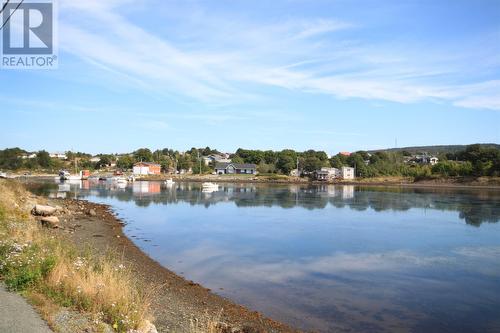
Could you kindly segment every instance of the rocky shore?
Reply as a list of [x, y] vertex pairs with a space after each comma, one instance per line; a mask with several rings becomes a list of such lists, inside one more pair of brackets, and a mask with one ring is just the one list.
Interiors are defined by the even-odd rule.
[[[115, 216], [109, 207], [81, 200], [65, 199], [51, 199], [46, 204], [58, 210], [57, 221], [53, 220], [47, 224], [54, 232], [59, 234], [71, 241], [81, 252], [90, 250], [103, 254], [111, 252], [122, 257], [123, 261], [129, 265], [138, 278], [152, 291], [150, 296], [152, 312], [155, 318], [154, 323], [159, 332], [204, 332], [207, 326], [212, 327], [212, 332], [297, 332], [294, 329], [265, 317], [261, 314], [236, 304], [229, 300], [215, 294], [208, 289], [192, 281], [187, 280], [166, 269], [146, 255], [125, 236], [122, 230], [124, 223]], [[40, 216], [40, 220], [47, 220], [46, 216]], [[47, 209], [42, 206], [38, 209]]]

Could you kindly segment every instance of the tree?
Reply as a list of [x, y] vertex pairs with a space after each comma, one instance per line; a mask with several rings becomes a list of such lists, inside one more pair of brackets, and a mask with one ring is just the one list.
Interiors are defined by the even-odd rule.
[[278, 158], [276, 164], [277, 168], [284, 174], [290, 174], [291, 171], [296, 168], [296, 164], [297, 154], [295, 151], [291, 150], [282, 150], [282, 151], [278, 153]]
[[112, 159], [110, 155], [101, 155], [100, 158], [101, 159], [97, 162], [96, 163], [95, 167], [96, 169], [100, 169], [101, 167], [105, 167], [111, 164], [112, 163]]
[[305, 158], [304, 159], [302, 165], [304, 171], [311, 172], [321, 169], [322, 165], [323, 167], [323, 162], [316, 156], [309, 156]]
[[21, 156], [27, 152], [19, 148], [9, 148], [11, 149], [6, 149], [2, 151], [0, 151], [0, 168], [3, 169], [7, 169], [14, 170], [20, 168], [22, 165], [22, 158]]
[[134, 160], [131, 156], [127, 155], [124, 155], [120, 157], [117, 162], [117, 166], [118, 168], [127, 170], [132, 168], [135, 161]]
[[153, 160], [153, 155], [150, 149], [146, 148], [140, 148], [133, 153], [134, 157], [137, 162], [141, 161], [144, 162], [152, 162]]
[[37, 152], [36, 157], [37, 163], [43, 168], [47, 168], [51, 167], [51, 158], [49, 153], [44, 150], [40, 150], [42, 151]]

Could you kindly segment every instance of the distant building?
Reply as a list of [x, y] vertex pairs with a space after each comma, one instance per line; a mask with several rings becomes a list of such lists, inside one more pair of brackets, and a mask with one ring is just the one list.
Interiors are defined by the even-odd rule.
[[413, 156], [409, 159], [407, 163], [414, 164], [428, 164], [433, 165], [437, 164], [439, 160], [437, 157], [424, 154], [425, 155], [417, 155]]
[[354, 172], [354, 168], [350, 167], [343, 167], [339, 169], [335, 168], [332, 168], [324, 167], [319, 170], [315, 171], [314, 174], [316, 180], [325, 181], [330, 181], [336, 179], [354, 179], [355, 177]]
[[100, 161], [100, 157], [96, 156], [94, 158], [93, 156], [90, 160], [90, 162], [95, 163], [99, 162]]
[[355, 169], [352, 167], [342, 167], [341, 170], [341, 178], [344, 179], [354, 179], [355, 177]]
[[133, 165], [133, 174], [136, 175], [149, 175], [160, 174], [161, 172], [161, 166], [160, 164], [145, 162], [139, 162]]
[[316, 180], [321, 181], [328, 181], [333, 179], [328, 171], [318, 170], [314, 172], [314, 176]]
[[37, 157], [37, 154], [36, 153], [32, 153], [30, 154], [26, 154], [22, 156], [22, 159], [32, 159]]
[[349, 152], [339, 152], [340, 155], [346, 156], [350, 156], [352, 154]]
[[219, 163], [221, 162], [217, 163], [216, 164], [215, 169], [215, 173], [220, 175], [221, 174], [255, 174], [257, 173], [255, 164], [242, 164], [229, 162], [225, 162]]
[[203, 158], [205, 165], [209, 165], [211, 163], [230, 163], [231, 161], [229, 158], [228, 154], [212, 154], [208, 156], [204, 156]]
[[52, 158], [56, 158], [65, 160], [66, 158], [67, 160], [67, 157], [65, 153], [61, 153], [55, 152], [57, 153], [51, 153], [48, 155]]

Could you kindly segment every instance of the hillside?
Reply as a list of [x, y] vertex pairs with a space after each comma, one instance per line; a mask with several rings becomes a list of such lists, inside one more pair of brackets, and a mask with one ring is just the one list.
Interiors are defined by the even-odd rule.
[[[449, 153], [453, 153], [465, 150], [468, 145], [435, 145], [431, 146], [416, 146], [396, 148], [391, 148], [375, 150], [368, 151], [372, 153], [381, 151], [390, 152], [395, 152], [406, 151], [412, 154], [422, 153], [425, 152], [429, 154]], [[500, 144], [488, 143], [478, 144], [483, 147], [500, 149]]]

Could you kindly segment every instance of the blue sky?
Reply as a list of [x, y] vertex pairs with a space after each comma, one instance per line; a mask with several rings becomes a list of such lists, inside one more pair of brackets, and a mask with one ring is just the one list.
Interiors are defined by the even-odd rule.
[[303, 0], [249, 1], [81, 0], [60, 0], [58, 23], [59, 68], [55, 70], [0, 70], [0, 148], [17, 146], [30, 150], [106, 152], [127, 152], [140, 147], [186, 149], [207, 145], [225, 151], [233, 151], [239, 147], [261, 149], [320, 149], [332, 153], [394, 146], [397, 137], [398, 146], [500, 142], [500, 1], [428, 1], [315, 1]]

